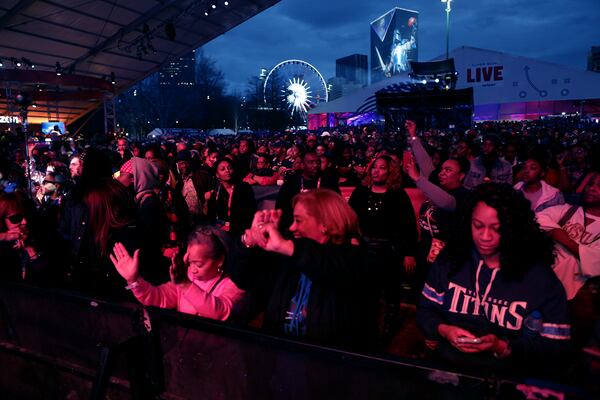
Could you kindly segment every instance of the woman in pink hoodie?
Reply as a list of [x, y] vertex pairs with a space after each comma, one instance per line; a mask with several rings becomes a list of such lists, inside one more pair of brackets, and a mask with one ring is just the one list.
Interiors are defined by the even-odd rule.
[[189, 235], [186, 253], [182, 258], [177, 254], [173, 256], [170, 271], [171, 281], [159, 286], [153, 286], [139, 276], [139, 263], [138, 258], [139, 250], [134, 251], [133, 258], [121, 243], [116, 244], [110, 257], [118, 272], [127, 282], [126, 288], [130, 290], [141, 303], [145, 305], [176, 309], [181, 312], [223, 321], [229, 318], [235, 306], [245, 298], [245, 292], [239, 289], [224, 272], [223, 267], [228, 250], [227, 240], [223, 232], [217, 228], [209, 226], [201, 226]]

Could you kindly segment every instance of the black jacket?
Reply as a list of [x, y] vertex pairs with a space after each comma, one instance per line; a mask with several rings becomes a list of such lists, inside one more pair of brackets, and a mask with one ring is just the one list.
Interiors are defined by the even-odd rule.
[[227, 215], [228, 203], [228, 193], [224, 188], [214, 190], [208, 202], [207, 217], [210, 224], [217, 224], [221, 221], [229, 221], [230, 225], [229, 233], [234, 237], [239, 236], [250, 227], [257, 208], [253, 190], [251, 186], [244, 182], [239, 182], [234, 185], [233, 197], [231, 201], [231, 209], [230, 216]]
[[256, 297], [264, 299], [266, 310], [263, 328], [278, 334], [284, 334], [284, 327], [292, 298], [297, 292], [300, 278], [303, 273], [312, 283], [307, 306], [305, 339], [336, 346], [365, 348], [373, 344], [376, 330], [376, 308], [377, 296], [368, 272], [368, 267], [361, 251], [358, 247], [347, 244], [339, 245], [328, 244], [322, 245], [310, 239], [294, 239], [294, 254], [290, 257], [266, 255], [264, 251], [255, 249], [247, 249], [238, 242], [231, 266], [231, 277], [239, 288], [250, 291]]

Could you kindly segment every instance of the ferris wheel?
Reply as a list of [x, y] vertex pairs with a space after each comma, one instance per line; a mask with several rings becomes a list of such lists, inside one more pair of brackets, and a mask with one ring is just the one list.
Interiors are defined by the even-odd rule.
[[322, 102], [327, 102], [328, 98], [327, 87], [322, 75], [315, 67], [305, 61], [292, 59], [281, 62], [274, 67], [266, 76], [263, 87], [263, 94], [265, 104], [271, 103], [277, 106], [289, 109], [291, 114], [305, 115], [309, 109], [313, 108], [318, 104]]

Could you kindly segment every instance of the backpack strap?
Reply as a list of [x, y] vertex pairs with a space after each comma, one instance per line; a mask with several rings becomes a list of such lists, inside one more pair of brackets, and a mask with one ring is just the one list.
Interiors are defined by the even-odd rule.
[[575, 205], [571, 205], [571, 206], [568, 210], [561, 218], [558, 223], [558, 225], [562, 228], [565, 224], [573, 215], [579, 207], [580, 206]]

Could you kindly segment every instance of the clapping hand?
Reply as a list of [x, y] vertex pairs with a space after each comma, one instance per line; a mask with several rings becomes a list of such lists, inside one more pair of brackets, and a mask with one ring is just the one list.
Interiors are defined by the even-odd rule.
[[293, 252], [293, 242], [285, 239], [280, 232], [278, 227], [281, 219], [282, 214], [282, 210], [265, 210], [256, 212], [251, 229], [246, 231], [246, 238], [250, 241], [252, 245], [257, 245], [267, 251], [277, 252], [286, 255], [291, 255]]
[[269, 230], [265, 228], [268, 226], [273, 226], [277, 230], [281, 219], [282, 211], [280, 210], [263, 210], [255, 213], [255, 215], [250, 229], [246, 231], [246, 237], [250, 244], [259, 246], [265, 248], [266, 244], [269, 239]]
[[171, 264], [169, 270], [170, 279], [172, 283], [177, 285], [188, 286], [192, 283], [187, 273], [187, 269], [178, 247], [175, 252], [171, 256]]
[[121, 276], [130, 284], [137, 281], [139, 277], [139, 249], [135, 250], [133, 258], [128, 252], [124, 245], [118, 242], [115, 245], [113, 249], [113, 254], [109, 255], [110, 259]]

